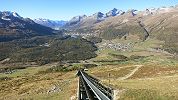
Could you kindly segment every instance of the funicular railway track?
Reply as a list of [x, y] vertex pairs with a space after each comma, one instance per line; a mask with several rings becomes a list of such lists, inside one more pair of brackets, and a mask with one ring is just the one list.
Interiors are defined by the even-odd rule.
[[78, 100], [113, 100], [112, 97], [112, 89], [108, 88], [107, 88], [101, 84], [100, 84], [98, 80], [92, 77], [83, 71], [81, 69], [78, 73], [79, 77], [79, 87]]

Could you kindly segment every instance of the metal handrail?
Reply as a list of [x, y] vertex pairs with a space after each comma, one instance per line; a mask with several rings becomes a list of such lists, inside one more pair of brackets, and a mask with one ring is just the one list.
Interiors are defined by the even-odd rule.
[[80, 72], [84, 80], [91, 89], [96, 96], [99, 100], [112, 100], [110, 99], [102, 92], [91, 82], [90, 81], [83, 73], [81, 70]]

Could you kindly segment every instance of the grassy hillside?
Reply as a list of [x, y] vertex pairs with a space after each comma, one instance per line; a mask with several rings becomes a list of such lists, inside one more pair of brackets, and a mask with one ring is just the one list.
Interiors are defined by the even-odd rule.
[[55, 99], [63, 100], [67, 100], [72, 99], [72, 100], [76, 99], [77, 85], [78, 80], [77, 79], [76, 75], [76, 71], [65, 72], [61, 71], [56, 71], [45, 73], [41, 73], [49, 69], [54, 67], [57, 64], [51, 64], [49, 65], [34, 67], [30, 67], [25, 69], [17, 70], [16, 70], [11, 74], [0, 73], [0, 95], [0, 100], [13, 100], [22, 99], [29, 100], [33, 99], [38, 100], [57, 100]]
[[[178, 74], [177, 75], [178, 67], [178, 63], [176, 59], [174, 59], [174, 55], [171, 54], [161, 49], [156, 49], [162, 47], [165, 41], [161, 41], [156, 39], [150, 39], [150, 38], [143, 42], [133, 39], [126, 40], [122, 39], [104, 40], [100, 43], [97, 45], [99, 49], [99, 51], [97, 51], [98, 56], [90, 60], [93, 61], [99, 64], [99, 66], [98, 67], [90, 68], [88, 72], [88, 73], [97, 78], [101, 80], [101, 83], [111, 87], [114, 89], [117, 96], [117, 100], [177, 100], [178, 96], [177, 86]], [[129, 43], [132, 42], [132, 46], [127, 49], [121, 49], [117, 50], [113, 48], [103, 48], [102, 45], [108, 42], [111, 44], [121, 44], [125, 46]]]

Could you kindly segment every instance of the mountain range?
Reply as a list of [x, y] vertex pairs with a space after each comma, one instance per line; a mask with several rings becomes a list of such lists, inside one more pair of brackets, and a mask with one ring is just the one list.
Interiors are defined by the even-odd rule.
[[99, 12], [97, 12], [93, 14], [88, 16], [86, 15], [82, 15], [76, 16], [71, 19], [68, 21], [59, 20], [59, 21], [47, 19], [40, 18], [36, 19], [34, 19], [34, 23], [35, 22], [42, 25], [53, 28], [54, 29], [62, 29], [60, 28], [72, 29], [88, 27], [92, 27], [93, 25], [109, 19], [112, 19], [113, 17], [117, 17], [126, 15], [137, 16], [143, 17], [151, 15], [156, 15], [164, 13], [175, 12], [177, 10], [177, 6], [173, 6], [169, 7], [153, 8], [148, 8], [143, 11], [140, 11], [135, 9], [131, 9], [127, 11], [120, 10], [115, 8], [105, 13]]
[[[115, 8], [104, 13], [100, 11], [94, 13], [90, 15], [84, 15], [75, 16], [68, 21], [39, 18], [35, 19], [25, 18], [17, 13], [9, 11], [0, 11], [0, 100], [68, 100], [85, 99], [82, 97], [87, 97], [93, 100], [96, 96], [92, 97], [95, 93], [102, 93], [119, 100], [178, 100], [178, 28], [178, 6], [173, 6], [169, 7], [150, 8], [140, 11], [136, 9], [132, 9], [125, 11]], [[86, 85], [89, 81], [101, 91], [102, 92], [92, 91], [87, 87], [91, 84]], [[46, 6], [46, 3], [40, 2], [35, 2], [39, 8], [43, 8], [40, 6]], [[51, 1], [49, 1], [48, 11], [50, 6], [54, 11], [57, 7], [53, 5]], [[15, 4], [17, 8], [33, 2], [25, 2], [24, 5]], [[82, 78], [76, 71], [86, 72]], [[60, 7], [64, 2], [60, 2], [56, 3]], [[84, 78], [90, 80], [86, 83]], [[47, 13], [46, 8], [42, 11]], [[70, 9], [69, 4], [66, 8]], [[77, 4], [81, 4], [78, 0]], [[70, 14], [72, 12], [64, 12]], [[75, 76], [79, 75], [79, 79]], [[55, 11], [55, 14], [60, 13]], [[77, 6], [75, 0], [75, 5], [73, 6]]]
[[[55, 21], [44, 19], [38, 19], [32, 20], [29, 18], [24, 18], [15, 12], [5, 11], [0, 13], [0, 42], [6, 42], [14, 40], [23, 39], [30, 39], [37, 36], [47, 36], [41, 40], [49, 42], [48, 36], [53, 36], [53, 38], [49, 40], [52, 42], [55, 36], [63, 40], [66, 40], [64, 33], [73, 35], [80, 34], [89, 34], [89, 36], [94, 36], [106, 40], [120, 39], [124, 38], [125, 40], [129, 39], [130, 40], [134, 39], [139, 40], [143, 42], [150, 38], [162, 41], [164, 41], [163, 48], [167, 51], [173, 53], [178, 53], [178, 39], [177, 41], [178, 35], [178, 6], [170, 6], [172, 7], [153, 8], [145, 9], [144, 11], [140, 11], [133, 9], [126, 11], [119, 10], [115, 8], [107, 13], [98, 12], [89, 16], [84, 15], [80, 16], [73, 17], [70, 21]], [[54, 26], [57, 29], [59, 25], [61, 29], [66, 29], [64, 30], [54, 30]], [[73, 40], [78, 37], [73, 37], [66, 41], [67, 42]], [[75, 46], [71, 45], [72, 46], [68, 48], [74, 47], [74, 51], [76, 50]], [[79, 44], [83, 41], [79, 39]], [[33, 42], [37, 41], [37, 37]], [[85, 42], [85, 46], [89, 42]], [[4, 58], [8, 56], [7, 55], [2, 57]], [[44, 42], [40, 45], [46, 44]], [[71, 53], [75, 54], [76, 52]], [[87, 57], [83, 58], [86, 59]]]
[[47, 19], [40, 18], [32, 20], [37, 23], [45, 26], [50, 27], [54, 29], [58, 29], [63, 26], [68, 22], [66, 21], [62, 21], [64, 20], [58, 21], [51, 20]]
[[15, 39], [23, 38], [27, 38], [36, 36], [51, 35], [55, 34], [55, 31], [52, 29], [48, 27], [44, 26], [41, 25], [36, 23], [32, 20], [29, 18], [24, 18], [22, 17], [18, 14], [16, 12], [4, 11], [5, 12], [0, 12], [0, 42], [3, 41], [9, 41]]
[[88, 59], [92, 58], [96, 56], [95, 52], [97, 49], [95, 45], [93, 43], [79, 37], [75, 37], [68, 36], [63, 34], [63, 30], [55, 30], [49, 27], [44, 26], [36, 23], [32, 20], [29, 18], [24, 18], [22, 17], [18, 14], [16, 12], [4, 11], [5, 12], [0, 12], [0, 61], [6, 59], [6, 58], [11, 59], [7, 62], [10, 63], [16, 63], [20, 62], [20, 63], [24, 62], [28, 63], [29, 62], [34, 62], [37, 64], [44, 64], [52, 62], [61, 61], [75, 61]]
[[59, 21], [55, 21], [53, 20], [40, 18], [36, 19], [34, 19], [35, 22], [42, 25], [56, 29], [65, 28], [75, 28], [81, 25], [86, 23], [88, 24], [92, 24], [100, 22], [107, 18], [115, 16], [124, 14], [125, 12], [121, 10], [114, 8], [115, 9], [108, 11], [110, 12], [105, 13], [105, 14], [101, 12], [98, 12], [90, 16], [84, 15], [76, 16], [71, 19], [72, 20], [66, 21], [62, 21], [64, 20]]
[[[104, 14], [100, 12], [94, 14], [90, 16], [86, 16], [86, 15], [72, 18], [64, 27], [65, 29], [65, 27], [71, 30], [70, 33], [75, 34], [75, 33], [80, 34], [88, 34], [99, 37], [103, 39], [105, 39], [110, 40], [119, 38], [120, 39], [124, 37], [126, 39], [133, 39], [133, 38], [137, 40], [145, 41], [150, 38], [151, 39], [155, 39], [160, 41], [164, 41], [163, 48], [165, 50], [172, 53], [178, 53], [178, 42], [176, 38], [178, 38], [178, 6], [170, 6], [172, 7], [151, 8], [146, 9], [143, 11], [139, 11], [135, 9], [133, 9], [126, 11], [122, 11], [118, 10], [114, 9], [110, 11], [110, 15], [108, 18], [108, 13]], [[117, 14], [117, 11], [121, 12]]]
[[[126, 18], [128, 17], [132, 18], [130, 17], [136, 18], [133, 16], [139, 17], [137, 16], [141, 17], [145, 17], [151, 15], [157, 15], [166, 13], [175, 12], [177, 11], [177, 7], [175, 6], [176, 7], [170, 6], [172, 7], [168, 7], [154, 8], [150, 8], [146, 9], [143, 11], [139, 11], [135, 9], [131, 9], [127, 11], [120, 10], [115, 8], [106, 13], [98, 12], [90, 16], [82, 15], [83, 16], [79, 16], [73, 17], [70, 21], [69, 19], [68, 23], [65, 25], [71, 28], [81, 28], [95, 26], [93, 25], [97, 24], [101, 22], [104, 22], [108, 20], [113, 19], [117, 17], [119, 18], [120, 17], [125, 16]], [[117, 21], [116, 21], [114, 22], [119, 22]]]

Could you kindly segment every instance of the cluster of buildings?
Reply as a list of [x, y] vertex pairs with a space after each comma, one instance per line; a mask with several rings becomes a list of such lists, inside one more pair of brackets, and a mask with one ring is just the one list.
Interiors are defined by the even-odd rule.
[[107, 49], [113, 49], [119, 51], [126, 51], [131, 49], [131, 47], [132, 49], [134, 45], [132, 44], [134, 43], [128, 43], [124, 44], [120, 43], [103, 43], [105, 44], [101, 44], [99, 47], [102, 49], [100, 50]]

